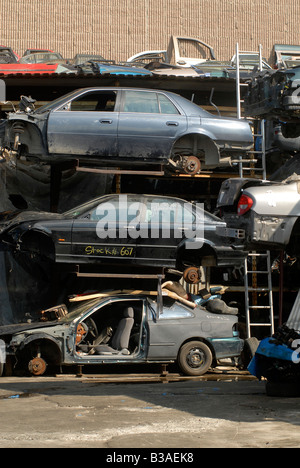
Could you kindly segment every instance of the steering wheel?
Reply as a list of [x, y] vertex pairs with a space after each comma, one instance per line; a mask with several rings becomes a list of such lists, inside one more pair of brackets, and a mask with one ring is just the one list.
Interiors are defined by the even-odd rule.
[[97, 338], [99, 334], [98, 331], [97, 326], [94, 320], [90, 317], [86, 320], [85, 321], [86, 325], [88, 326], [89, 332], [93, 337], [93, 338]]

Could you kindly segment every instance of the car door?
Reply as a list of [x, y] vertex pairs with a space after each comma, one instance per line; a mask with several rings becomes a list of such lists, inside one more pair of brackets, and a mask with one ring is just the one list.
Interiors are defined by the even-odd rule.
[[158, 266], [175, 267], [178, 246], [187, 239], [193, 239], [195, 235], [195, 215], [191, 210], [191, 204], [179, 199], [160, 196], [146, 196], [144, 200], [143, 209], [141, 214], [140, 231], [140, 235], [137, 240], [136, 253], [138, 261], [149, 265]]
[[[67, 353], [75, 362], [101, 364], [107, 360], [111, 362], [124, 362], [131, 360], [144, 361], [146, 356], [146, 351], [148, 347], [147, 310], [147, 304], [144, 298], [137, 296], [132, 296], [129, 298], [114, 297], [104, 293], [103, 298], [99, 299], [99, 303], [92, 301], [82, 301], [71, 310], [71, 314], [78, 313], [78, 318], [74, 320], [71, 333], [66, 339], [66, 347]], [[92, 347], [92, 342], [95, 346], [102, 345], [105, 349], [105, 345], [112, 346], [114, 334], [118, 334], [117, 329], [119, 325], [119, 331], [124, 332], [121, 321], [127, 316], [123, 314], [128, 307], [133, 308], [133, 313], [134, 323], [128, 324], [130, 329], [128, 348], [130, 352], [125, 354], [113, 354], [103, 348], [104, 354], [99, 353], [87, 353]]]
[[75, 155], [95, 157], [107, 156], [110, 157], [116, 156], [117, 152], [117, 133], [119, 113], [117, 112], [118, 100], [118, 91], [104, 90], [85, 91], [78, 95], [67, 103], [57, 109], [50, 112], [47, 129], [48, 149], [49, 153], [54, 154]]
[[171, 151], [174, 142], [177, 136], [182, 134], [187, 129], [187, 118], [164, 93], [148, 90], [128, 90], [123, 90], [121, 109], [119, 118], [118, 139], [119, 156], [129, 158], [143, 158], [151, 161], [158, 161], [167, 159]]
[[136, 237], [131, 234], [137, 231], [139, 222], [139, 208], [141, 200], [139, 196], [128, 197], [124, 195], [114, 196], [83, 214], [78, 218], [74, 220], [72, 231], [72, 250], [73, 258], [85, 262], [99, 263], [104, 262], [110, 263], [117, 260], [128, 263], [135, 263], [136, 253]]
[[[153, 359], [176, 359], [177, 357], [179, 346], [184, 340], [192, 337], [195, 332], [195, 328], [194, 315], [193, 311], [186, 307], [175, 302], [171, 301], [171, 306], [164, 305], [163, 309], [159, 311], [157, 303], [148, 299], [148, 325], [149, 341], [147, 358], [150, 360]], [[163, 302], [167, 302], [165, 298]]]

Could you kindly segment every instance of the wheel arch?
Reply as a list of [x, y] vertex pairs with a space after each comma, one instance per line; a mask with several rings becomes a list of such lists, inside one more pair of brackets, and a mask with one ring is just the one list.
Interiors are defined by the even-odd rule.
[[19, 143], [21, 147], [25, 147], [27, 152], [30, 154], [44, 154], [46, 151], [46, 147], [41, 130], [37, 125], [31, 122], [29, 122], [19, 119], [21, 120], [13, 120], [9, 121], [9, 137], [10, 143], [14, 143], [16, 135], [19, 135]]
[[[188, 249], [184, 246], [186, 246], [186, 241], [181, 242], [177, 248], [176, 259], [176, 267], [181, 271], [186, 261], [188, 265], [189, 264], [199, 267], [200, 266], [215, 266], [217, 263], [217, 254], [215, 250], [211, 244], [207, 243], [207, 241], [203, 240], [203, 245], [198, 249]], [[195, 261], [199, 264], [195, 265]]]
[[53, 240], [51, 236], [51, 231], [49, 231], [42, 229], [35, 228], [35, 229], [26, 230], [19, 238], [19, 242], [21, 242], [21, 249], [30, 251], [33, 247], [33, 251], [37, 249], [40, 253], [53, 260], [55, 259], [55, 245]]
[[22, 357], [23, 355], [26, 356], [27, 352], [31, 354], [34, 349], [40, 349], [41, 354], [45, 359], [47, 363], [52, 364], [60, 364], [62, 361], [63, 354], [60, 342], [46, 333], [37, 333], [39, 334], [30, 335], [25, 338], [21, 344], [16, 354]]
[[187, 134], [179, 136], [173, 144], [171, 153], [173, 157], [181, 152], [182, 152], [186, 155], [194, 155], [207, 166], [219, 165], [220, 159], [220, 152], [218, 147], [214, 140], [214, 136], [208, 133], [196, 132], [192, 132]]
[[178, 349], [177, 358], [179, 357], [179, 354], [182, 347], [186, 344], [193, 341], [200, 341], [206, 345], [210, 350], [214, 359], [216, 359], [215, 351], [210, 341], [206, 338], [202, 336], [197, 336], [197, 335], [195, 336], [186, 338], [180, 345]]

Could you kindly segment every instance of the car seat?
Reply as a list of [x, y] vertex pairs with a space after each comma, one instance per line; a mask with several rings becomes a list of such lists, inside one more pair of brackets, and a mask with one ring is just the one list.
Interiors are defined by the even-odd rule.
[[129, 343], [130, 335], [134, 322], [134, 311], [132, 307], [127, 307], [124, 311], [124, 316], [119, 323], [111, 341], [111, 346], [107, 345], [108, 344], [95, 346], [95, 350], [96, 354], [130, 354], [128, 347]]

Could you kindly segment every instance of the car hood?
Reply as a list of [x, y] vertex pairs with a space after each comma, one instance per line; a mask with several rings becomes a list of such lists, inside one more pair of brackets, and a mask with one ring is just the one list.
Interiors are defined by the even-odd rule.
[[16, 226], [24, 222], [33, 222], [41, 220], [47, 221], [53, 219], [62, 219], [63, 215], [56, 213], [42, 212], [26, 211], [8, 212], [0, 213], [0, 234], [15, 226]]
[[28, 330], [44, 328], [46, 328], [62, 322], [56, 321], [50, 321], [45, 323], [41, 322], [23, 323], [19, 323], [0, 326], [0, 337], [2, 336], [9, 335], [13, 335], [20, 332], [24, 332]]

